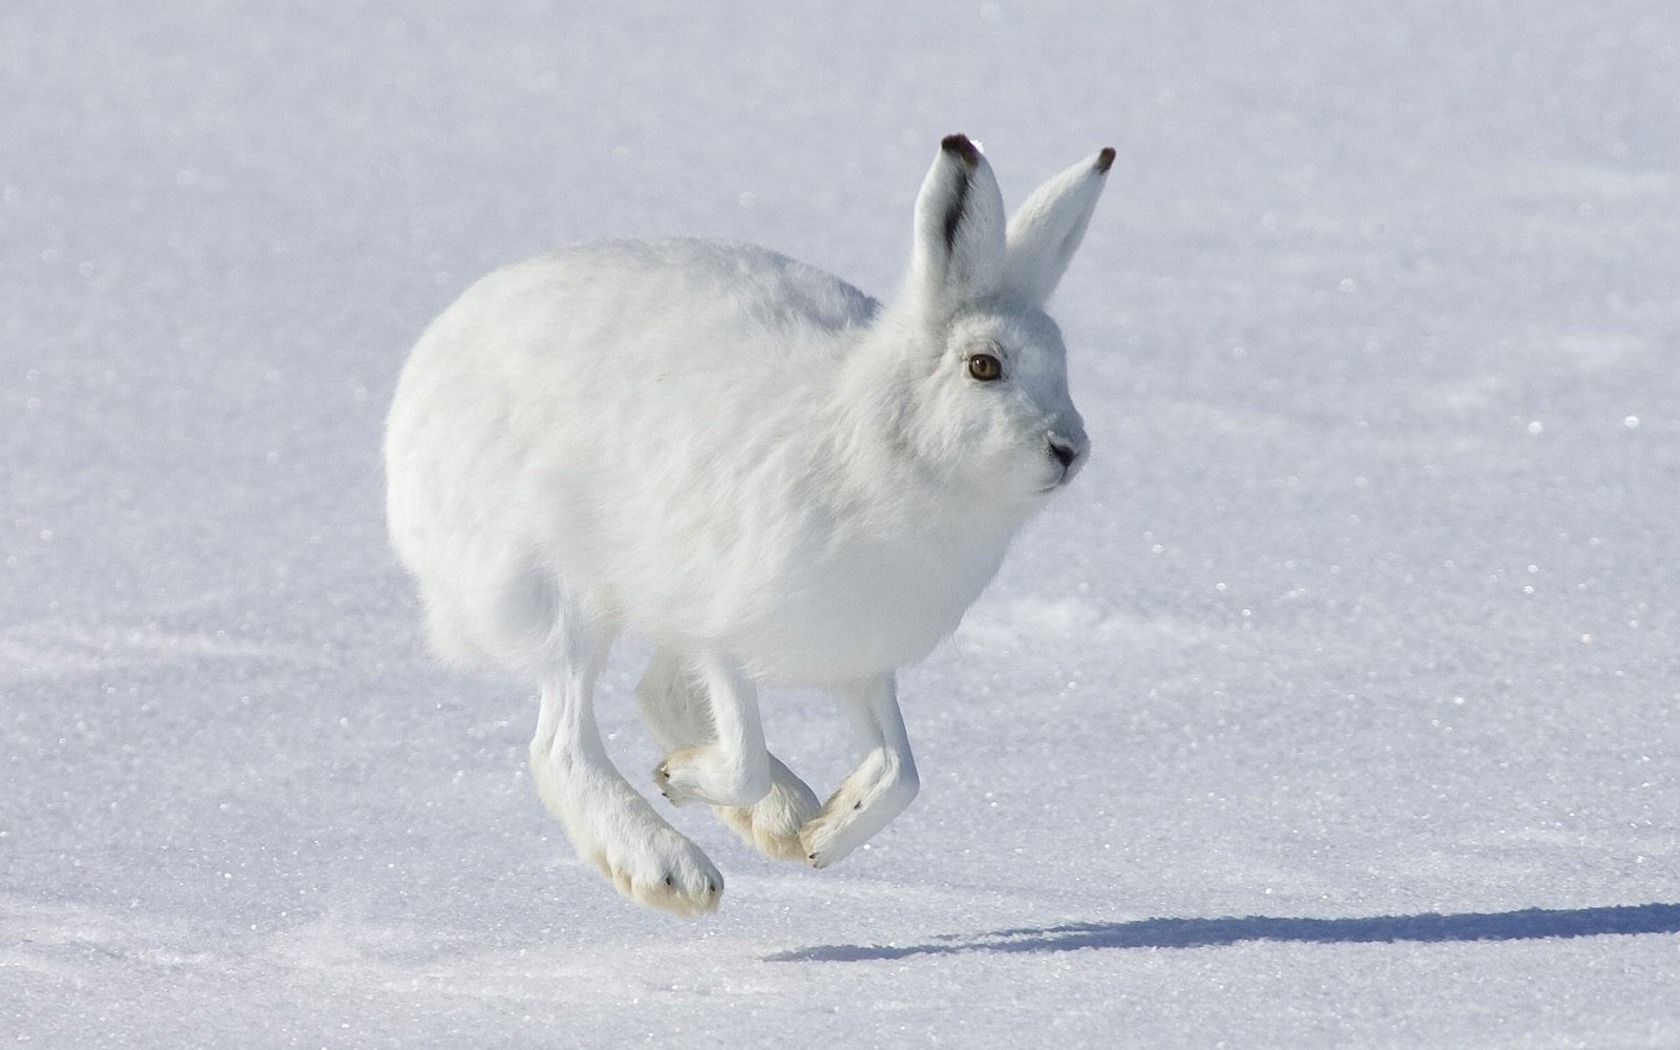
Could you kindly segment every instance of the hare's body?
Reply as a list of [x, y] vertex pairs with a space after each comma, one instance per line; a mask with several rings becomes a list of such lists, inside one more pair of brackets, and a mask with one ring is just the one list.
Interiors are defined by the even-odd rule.
[[[761, 684], [830, 685], [892, 670], [923, 657], [954, 625], [994, 574], [1019, 517], [985, 513], [893, 457], [890, 405], [852, 404], [847, 388], [882, 371], [867, 333], [880, 305], [834, 277], [761, 249], [688, 240], [576, 246], [502, 269], [481, 281], [436, 320], [413, 353], [390, 424], [393, 538], [401, 557], [427, 588], [434, 642], [448, 654], [502, 664], [524, 660], [552, 625], [549, 588], [559, 586], [588, 615], [675, 649], [729, 652]], [[674, 431], [658, 423], [699, 415], [706, 425]]]
[[[760, 248], [695, 241], [617, 242], [569, 248], [497, 271], [474, 286], [428, 328], [403, 371], [387, 427], [388, 509], [393, 546], [420, 586], [435, 647], [460, 661], [503, 667], [541, 689], [543, 706], [530, 756], [539, 790], [578, 848], [632, 898], [684, 914], [715, 908], [723, 881], [704, 854], [665, 823], [611, 766], [593, 723], [593, 684], [614, 637], [625, 630], [652, 640], [657, 652], [637, 692], [638, 707], [666, 757], [654, 780], [673, 802], [705, 801], [764, 853], [828, 865], [868, 838], [909, 803], [918, 782], [895, 699], [894, 670], [927, 655], [991, 580], [1015, 531], [1079, 466], [1087, 441], [1067, 393], [1061, 336], [1040, 309], [1081, 237], [1113, 153], [1072, 169], [1037, 192], [1007, 227], [991, 170], [968, 140], [953, 135], [944, 143], [917, 205], [915, 253], [905, 294], [887, 308], [836, 278]], [[755, 698], [765, 684], [829, 687], [852, 715], [865, 758], [826, 805], [765, 748]]]

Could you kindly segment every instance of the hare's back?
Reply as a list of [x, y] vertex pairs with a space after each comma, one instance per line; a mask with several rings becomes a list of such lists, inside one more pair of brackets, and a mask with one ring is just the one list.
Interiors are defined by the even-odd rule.
[[710, 369], [727, 369], [741, 381], [754, 365], [774, 372], [805, 354], [830, 354], [834, 339], [869, 322], [879, 305], [850, 284], [814, 267], [756, 246], [690, 239], [612, 241], [564, 248], [499, 272], [510, 294], [526, 300], [521, 313], [530, 325], [548, 328], [549, 337], [532, 349], [547, 354], [581, 353], [607, 367], [637, 365], [694, 374]]
[[654, 240], [618, 240], [561, 249], [546, 256], [566, 269], [592, 275], [602, 271], [624, 274], [629, 284], [650, 292], [655, 289], [702, 311], [706, 304], [742, 310], [766, 324], [791, 329], [806, 327], [822, 331], [842, 330], [869, 321], [879, 305], [855, 287], [825, 271], [761, 247], [741, 243], [684, 238]]
[[703, 434], [683, 433], [687, 418], [703, 407], [720, 439], [764, 417], [767, 407], [808, 408], [800, 403], [875, 314], [879, 304], [832, 275], [759, 247], [690, 239], [608, 241], [568, 247], [502, 268], [478, 281], [432, 322], [411, 354], [395, 396], [388, 438], [390, 454], [473, 448], [524, 457], [537, 445], [562, 446], [570, 439], [612, 441], [620, 454], [645, 444], [650, 455], [669, 440], [690, 445]]

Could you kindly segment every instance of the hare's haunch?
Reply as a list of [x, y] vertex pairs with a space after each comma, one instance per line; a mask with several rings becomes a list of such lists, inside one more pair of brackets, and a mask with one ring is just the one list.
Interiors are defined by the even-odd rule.
[[[885, 307], [834, 276], [760, 248], [686, 239], [573, 246], [499, 270], [475, 284], [431, 324], [414, 349], [397, 388], [386, 435], [389, 529], [396, 552], [418, 582], [433, 646], [451, 659], [503, 668], [541, 691], [541, 710], [529, 757], [539, 792], [578, 850], [633, 900], [688, 915], [716, 908], [724, 881], [705, 855], [657, 815], [608, 760], [593, 718], [593, 688], [611, 643], [625, 630], [649, 639], [657, 650], [636, 694], [638, 708], [665, 757], [653, 779], [672, 803], [705, 802], [762, 853], [823, 866], [839, 860], [885, 825], [914, 798], [918, 780], [895, 696], [895, 670], [928, 654], [993, 578], [1013, 534], [1085, 461], [1089, 443], [1067, 390], [1063, 338], [1042, 309], [1081, 240], [1114, 155], [1106, 149], [1041, 186], [1008, 221], [990, 165], [966, 137], [944, 139], [916, 203], [909, 278]], [[866, 755], [826, 804], [766, 749], [756, 695], [762, 685], [822, 686], [840, 697]]]

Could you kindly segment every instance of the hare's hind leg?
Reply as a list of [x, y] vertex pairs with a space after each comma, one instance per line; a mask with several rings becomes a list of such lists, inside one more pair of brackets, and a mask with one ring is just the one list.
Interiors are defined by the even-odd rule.
[[[668, 757], [654, 773], [661, 790], [668, 790], [671, 758], [683, 752], [704, 747], [716, 739], [711, 704], [700, 681], [673, 652], [661, 649], [654, 655], [635, 693], [639, 710], [658, 746]], [[802, 860], [806, 856], [799, 839], [799, 829], [817, 813], [820, 804], [811, 789], [772, 754], [766, 753], [772, 786], [764, 796], [749, 806], [713, 805], [714, 812], [745, 841], [772, 859]]]
[[894, 676], [888, 674], [838, 690], [842, 707], [851, 720], [855, 740], [865, 752], [862, 761], [799, 834], [806, 859], [815, 867], [825, 867], [839, 860], [876, 833], [909, 805], [919, 791], [919, 781], [897, 700]]
[[723, 887], [722, 876], [699, 848], [668, 825], [617, 772], [604, 748], [593, 713], [593, 690], [609, 641], [591, 626], [566, 622], [562, 612], [561, 641], [542, 686], [539, 723], [530, 748], [531, 766], [542, 800], [562, 822], [577, 853], [595, 864], [621, 893], [637, 902], [687, 916], [716, 910]]

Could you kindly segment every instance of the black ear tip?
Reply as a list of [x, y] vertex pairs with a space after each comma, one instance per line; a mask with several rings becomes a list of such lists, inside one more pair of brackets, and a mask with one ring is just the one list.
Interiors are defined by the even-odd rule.
[[1095, 169], [1098, 173], [1102, 173], [1106, 174], [1111, 168], [1116, 156], [1115, 150], [1111, 147], [1105, 147], [1099, 152], [1095, 165]]
[[941, 148], [944, 152], [954, 154], [968, 167], [975, 167], [979, 164], [980, 156], [979, 150], [967, 136], [962, 134], [953, 134], [942, 138]]

